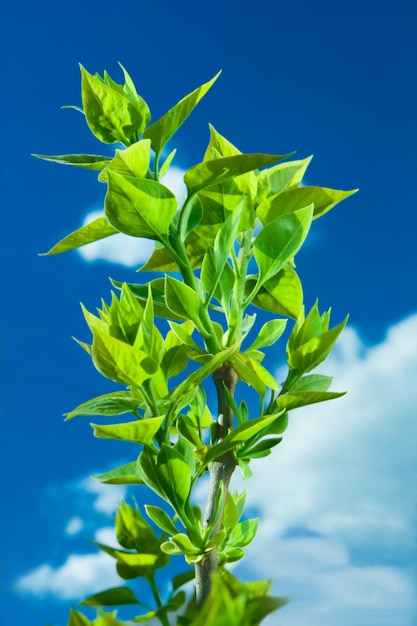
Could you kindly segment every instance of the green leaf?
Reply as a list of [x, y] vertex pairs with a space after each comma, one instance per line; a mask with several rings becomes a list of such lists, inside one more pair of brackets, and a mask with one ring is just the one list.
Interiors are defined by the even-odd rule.
[[321, 363], [325, 360], [331, 351], [338, 337], [343, 330], [347, 322], [348, 317], [339, 325], [317, 336], [311, 338], [293, 351], [287, 350], [287, 360], [290, 367], [300, 373], [306, 373], [317, 367]]
[[257, 337], [248, 350], [255, 350], [259, 348], [266, 347], [274, 344], [279, 338], [283, 333], [286, 327], [287, 321], [288, 320], [274, 319], [268, 321], [264, 324], [259, 332]]
[[121, 232], [133, 236], [159, 240], [162, 235], [166, 235], [170, 224], [177, 208], [177, 202], [173, 193], [160, 183], [152, 180], [136, 178], [108, 171], [107, 176], [109, 185], [105, 200], [105, 214], [110, 224]]
[[[261, 286], [251, 303], [256, 306], [275, 313], [288, 316], [297, 319], [303, 304], [303, 294], [301, 282], [295, 270], [291, 266], [286, 265], [276, 274]], [[248, 277], [245, 289], [246, 295], [249, 296], [252, 292], [257, 283], [256, 278]]]
[[151, 444], [154, 436], [161, 426], [166, 416], [159, 416], [120, 424], [104, 425], [90, 424], [94, 430], [94, 436], [99, 438], [121, 440], [147, 445]]
[[137, 462], [135, 461], [123, 465], [100, 475], [91, 476], [96, 481], [105, 484], [144, 484], [137, 474]]
[[150, 160], [150, 140], [141, 140], [124, 149], [116, 149], [114, 158], [106, 164], [106, 168], [99, 176], [99, 180], [103, 182], [107, 182], [107, 171], [111, 170], [123, 175], [132, 176], [136, 176], [140, 178], [146, 177], [149, 168]]
[[99, 155], [83, 154], [55, 155], [50, 155], [32, 154], [31, 156], [41, 159], [54, 162], [61, 164], [79, 167], [90, 170], [101, 170], [108, 165], [111, 160], [111, 157], [103, 156]]
[[183, 123], [220, 75], [220, 71], [213, 79], [202, 85], [186, 96], [181, 100], [158, 120], [148, 127], [143, 134], [145, 138], [150, 138], [153, 150], [158, 154], [160, 153], [168, 141]]
[[173, 159], [175, 156], [177, 150], [175, 149], [170, 152], [170, 153], [165, 160], [159, 171], [159, 178], [162, 179], [163, 177], [167, 172], [168, 171]]
[[93, 362], [98, 371], [108, 378], [117, 382], [139, 386], [150, 376], [140, 364], [147, 357], [146, 353], [131, 346], [113, 337], [107, 335], [95, 329], [93, 335], [92, 356]]
[[129, 550], [135, 550], [140, 553], [154, 554], [159, 556], [160, 552], [159, 544], [160, 542], [153, 528], [143, 517], [140, 513], [137, 507], [131, 506], [122, 500], [122, 504], [118, 507], [115, 524], [116, 537], [119, 544]]
[[236, 525], [233, 530], [231, 536], [230, 540], [230, 544], [234, 547], [244, 547], [252, 542], [256, 534], [258, 526], [258, 519], [249, 519], [251, 520], [246, 520]]
[[133, 398], [130, 392], [123, 391], [121, 392], [114, 392], [97, 397], [79, 405], [70, 412], [65, 414], [67, 420], [71, 419], [76, 416], [85, 415], [83, 416], [102, 415], [114, 416], [126, 413], [132, 413], [136, 414], [140, 403], [138, 399]]
[[271, 164], [275, 162], [286, 158], [291, 155], [247, 154], [241, 154], [233, 156], [221, 158], [203, 162], [192, 167], [185, 174], [184, 179], [190, 196], [191, 195], [206, 187], [226, 181], [245, 173]]
[[299, 186], [306, 170], [312, 158], [312, 156], [302, 160], [296, 160], [280, 164], [264, 170], [260, 172], [257, 178], [258, 187], [257, 204], [269, 196], [279, 193], [290, 187]]
[[68, 251], [105, 238], [115, 234], [119, 231], [109, 224], [109, 222], [105, 216], [96, 219], [68, 235], [54, 246], [47, 253], [41, 253], [40, 256], [45, 256], [57, 254]]
[[282, 394], [277, 398], [278, 407], [289, 410], [337, 398], [346, 394], [346, 392], [336, 392], [302, 391], [291, 391], [291, 393]]
[[283, 215], [294, 212], [311, 204], [314, 208], [313, 219], [317, 218], [325, 214], [338, 203], [356, 192], [358, 190], [342, 191], [318, 187], [303, 186], [298, 188], [290, 189], [277, 194], [263, 201], [259, 206], [256, 213], [264, 225]]
[[200, 300], [198, 295], [192, 288], [180, 281], [179, 281], [167, 275], [165, 277], [165, 293], [166, 303], [169, 309], [175, 314], [183, 319], [190, 320], [200, 325]]
[[333, 379], [333, 376], [329, 376], [314, 374], [316, 375], [308, 375], [298, 379], [295, 383], [291, 385], [290, 389], [291, 393], [295, 391], [305, 391], [326, 392], [329, 388]]
[[122, 67], [126, 82], [124, 88], [116, 83], [105, 73], [105, 81], [97, 73], [94, 77], [80, 64], [82, 79], [82, 103], [88, 126], [93, 134], [104, 143], [115, 143], [120, 141], [126, 145], [130, 144], [134, 136], [140, 133], [149, 121], [150, 117], [149, 110], [145, 102], [137, 95], [132, 82], [126, 71]]
[[68, 623], [68, 626], [92, 626], [93, 624], [88, 618], [81, 613], [71, 608], [70, 611], [70, 615]]
[[308, 233], [311, 223], [313, 212], [313, 206], [311, 205], [304, 208], [278, 218], [270, 222], [260, 231], [255, 240], [254, 245], [254, 255], [260, 271], [260, 277], [259, 279], [261, 284], [265, 282], [276, 274], [291, 260], [302, 245]]
[[271, 453], [271, 449], [277, 445], [282, 441], [282, 437], [272, 437], [263, 439], [257, 444], [253, 445], [251, 441], [248, 441], [247, 445], [243, 446], [239, 449], [237, 453], [238, 459], [244, 460], [248, 460], [256, 458], [262, 458], [269, 455]]
[[235, 428], [219, 443], [209, 448], [204, 460], [204, 467], [227, 452], [236, 448], [239, 444], [244, 442], [266, 429], [279, 419], [282, 413], [282, 412], [270, 416], [262, 417], [240, 424]]
[[93, 595], [78, 603], [82, 606], [105, 606], [128, 605], [138, 605], [142, 604], [130, 588], [126, 587], [115, 587]]
[[181, 587], [189, 582], [194, 579], [195, 575], [195, 573], [194, 569], [190, 569], [177, 575], [173, 577], [172, 581], [173, 589], [174, 591]]
[[189, 497], [191, 482], [191, 474], [189, 466], [187, 462], [177, 449], [166, 444], [162, 444], [157, 461], [157, 470], [159, 482], [163, 490], [165, 495], [177, 513], [184, 519], [184, 507]]
[[171, 535], [174, 535], [178, 533], [178, 529], [176, 527], [174, 523], [169, 516], [164, 510], [159, 507], [152, 505], [145, 505], [145, 509], [148, 515], [156, 525], [164, 531]]

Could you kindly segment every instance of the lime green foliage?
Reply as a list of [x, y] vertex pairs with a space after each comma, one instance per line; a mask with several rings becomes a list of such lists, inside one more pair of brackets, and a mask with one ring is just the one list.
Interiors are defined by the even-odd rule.
[[[94, 314], [82, 307], [93, 340], [79, 343], [102, 375], [121, 386], [85, 402], [66, 414], [66, 420], [82, 415], [94, 417], [93, 429], [95, 437], [134, 443], [131, 461], [93, 478], [104, 484], [140, 485], [140, 498], [148, 487], [160, 498], [161, 506], [144, 504], [144, 513], [123, 501], [114, 520], [119, 548], [95, 544], [115, 559], [117, 571], [123, 580], [146, 579], [154, 602], [138, 598], [132, 589], [125, 585], [97, 593], [80, 603], [98, 610], [93, 622], [76, 610], [71, 611], [68, 626], [112, 626], [144, 622], [156, 618], [166, 626], [171, 612], [181, 625], [254, 626], [287, 601], [270, 595], [271, 581], [243, 583], [228, 572], [227, 565], [241, 559], [257, 531], [258, 520], [244, 517], [245, 494], [231, 493], [228, 484], [236, 466], [248, 479], [256, 465], [252, 462], [268, 455], [282, 440], [292, 409], [342, 396], [329, 390], [331, 377], [310, 373], [327, 358], [346, 322], [330, 328], [330, 310], [320, 314], [317, 302], [305, 316], [302, 285], [293, 261], [317, 219], [354, 192], [301, 185], [311, 158], [285, 161], [292, 155], [244, 154], [213, 127], [202, 161], [184, 172], [187, 194], [182, 205], [162, 181], [177, 152], [164, 153], [165, 146], [217, 79], [218, 75], [187, 95], [152, 125], [150, 110], [123, 66], [124, 84], [117, 84], [107, 73], [91, 75], [82, 65], [82, 111], [93, 135], [104, 144], [118, 144], [113, 157], [83, 154], [36, 157], [98, 172], [98, 180], [106, 185], [103, 216], [65, 237], [45, 254], [54, 255], [119, 233], [155, 241], [155, 250], [140, 271], [163, 273], [147, 282], [128, 284], [112, 280], [115, 290]], [[281, 384], [263, 364], [267, 349], [275, 348], [286, 330], [288, 318], [295, 321], [286, 343], [287, 379]], [[156, 580], [158, 571], [179, 555], [187, 569], [173, 578], [170, 595], [162, 598]], [[237, 383], [242, 390], [251, 385], [260, 398], [253, 416], [243, 399], [238, 406], [234, 394]], [[209, 471], [210, 489], [205, 512], [195, 503], [193, 487]], [[209, 376], [214, 379], [219, 407], [208, 405], [204, 386]], [[102, 607], [128, 607], [131, 612], [128, 623]], [[196, 577], [197, 595], [189, 598], [182, 587]], [[269, 319], [258, 326], [256, 308], [266, 311]], [[95, 424], [99, 417], [120, 418], [113, 424]]]

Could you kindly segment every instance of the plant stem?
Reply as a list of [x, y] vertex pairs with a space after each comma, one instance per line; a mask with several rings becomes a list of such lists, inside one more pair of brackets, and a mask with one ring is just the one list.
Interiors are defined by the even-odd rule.
[[[230, 363], [226, 363], [214, 372], [213, 377], [217, 392], [218, 404], [217, 437], [218, 441], [224, 439], [233, 425], [233, 412], [228, 403], [225, 391], [225, 386], [232, 396], [238, 379], [237, 372]], [[222, 482], [224, 489], [224, 500], [222, 504], [223, 510], [231, 478], [236, 465], [232, 452], [229, 452], [209, 464], [210, 481], [208, 497], [203, 522], [205, 528], [209, 525], [215, 513], [216, 496]], [[218, 569], [218, 563], [217, 550], [211, 550], [202, 562], [195, 564], [197, 606], [200, 608], [212, 589], [211, 577]], [[220, 530], [223, 512], [213, 531], [213, 535]]]
[[[159, 592], [158, 588], [155, 582], [154, 576], [152, 575], [147, 578], [148, 582], [152, 590], [158, 608], [161, 608], [163, 605]], [[169, 626], [169, 621], [165, 612], [162, 612], [158, 617], [161, 622], [162, 626]]]

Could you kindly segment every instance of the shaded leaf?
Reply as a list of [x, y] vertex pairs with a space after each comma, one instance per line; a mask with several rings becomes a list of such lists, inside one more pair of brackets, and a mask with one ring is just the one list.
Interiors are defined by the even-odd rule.
[[[251, 303], [256, 306], [275, 313], [288, 316], [297, 319], [303, 304], [303, 294], [301, 282], [295, 270], [287, 264], [276, 274], [261, 286]], [[257, 283], [256, 278], [248, 277], [245, 289], [247, 297], [251, 294]]]
[[138, 605], [142, 604], [137, 598], [132, 590], [127, 587], [115, 587], [93, 595], [78, 603], [82, 606], [104, 606], [127, 605], [131, 605], [133, 604]]
[[58, 163], [96, 171], [101, 170], [111, 161], [111, 157], [103, 156], [99, 155], [83, 154], [55, 155], [50, 155], [32, 154], [31, 156], [41, 159]]

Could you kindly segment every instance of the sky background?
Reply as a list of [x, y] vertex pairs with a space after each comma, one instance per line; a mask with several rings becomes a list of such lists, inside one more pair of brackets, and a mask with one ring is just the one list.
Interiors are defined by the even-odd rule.
[[[287, 607], [266, 621], [265, 625], [296, 626], [309, 623], [330, 626], [412, 626], [416, 624], [416, 434], [417, 381], [416, 213], [417, 7], [413, 1], [302, 2], [215, 0], [211, 2], [70, 2], [4, 2], [1, 9], [2, 134], [1, 175], [3, 293], [2, 304], [3, 383], [2, 448], [2, 623], [66, 625], [69, 607], [87, 594], [118, 584], [111, 558], [96, 553], [86, 537], [112, 542], [112, 517], [125, 489], [97, 485], [87, 477], [133, 459], [133, 447], [94, 439], [86, 417], [63, 423], [62, 414], [90, 398], [115, 388], [98, 374], [70, 336], [90, 340], [78, 302], [93, 310], [110, 291], [109, 277], [133, 282], [145, 248], [114, 238], [115, 243], [51, 258], [37, 257], [103, 207], [104, 188], [93, 173], [31, 159], [30, 154], [112, 153], [93, 138], [80, 114], [60, 106], [81, 104], [78, 61], [92, 73], [106, 71], [121, 83], [120, 61], [128, 70], [156, 119], [185, 95], [223, 69], [222, 76], [169, 145], [178, 148], [171, 185], [179, 193], [182, 171], [201, 160], [208, 141], [208, 121], [244, 152], [297, 153], [297, 159], [315, 154], [306, 176], [308, 184], [361, 191], [314, 224], [308, 243], [297, 258], [308, 309], [318, 296], [321, 308], [332, 306], [335, 324], [350, 312], [349, 326], [324, 370], [335, 375], [334, 389], [350, 389], [342, 400], [295, 411], [283, 443], [266, 459], [253, 466], [254, 476], [247, 485], [249, 507], [261, 520], [257, 537], [237, 573], [246, 579], [272, 577], [276, 594], [294, 597]], [[268, 365], [281, 377], [283, 352], [268, 356]], [[116, 253], [119, 264], [108, 263]]]

